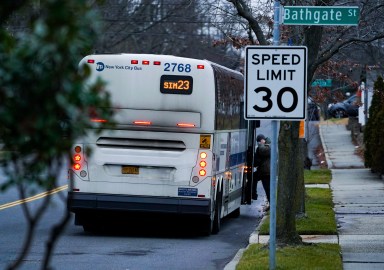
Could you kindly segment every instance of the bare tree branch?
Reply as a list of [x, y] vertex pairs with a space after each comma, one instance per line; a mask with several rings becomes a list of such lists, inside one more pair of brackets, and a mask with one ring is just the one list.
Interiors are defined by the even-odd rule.
[[249, 23], [250, 27], [256, 35], [257, 39], [261, 45], [265, 45], [269, 44], [265, 37], [263, 31], [260, 26], [258, 22], [253, 16], [251, 11], [247, 4], [242, 0], [227, 0], [227, 1], [232, 3], [236, 8], [238, 12], [238, 15], [246, 19]]

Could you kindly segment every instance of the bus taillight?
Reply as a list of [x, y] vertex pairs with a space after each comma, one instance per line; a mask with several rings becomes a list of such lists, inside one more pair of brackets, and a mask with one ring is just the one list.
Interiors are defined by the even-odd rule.
[[136, 125], [139, 125], [148, 126], [152, 124], [152, 122], [148, 121], [140, 121], [136, 120], [138, 121], [134, 121], [132, 122]]
[[73, 166], [73, 168], [77, 171], [81, 169], [81, 165], [79, 163], [75, 163]]
[[81, 169], [81, 165], [80, 163], [82, 159], [81, 155], [82, 149], [80, 146], [76, 146], [74, 149], [76, 154], [74, 154], [72, 158], [74, 163], [73, 164], [73, 169], [77, 171]]
[[95, 118], [91, 118], [91, 122], [100, 123], [105, 123], [108, 121], [105, 119]]
[[189, 127], [195, 127], [196, 125], [192, 123], [177, 123], [177, 126], [180, 127], [188, 128]]
[[86, 162], [84, 159], [84, 151], [82, 146], [81, 145], [77, 145], [73, 148], [72, 155], [72, 168], [75, 173], [81, 176], [83, 180], [86, 179], [87, 175], [88, 175]]
[[138, 64], [140, 62], [137, 60], [131, 60], [131, 64]]
[[161, 65], [161, 62], [159, 61], [155, 61], [154, 60], [153, 65]]
[[146, 60], [143, 60], [142, 63], [144, 65], [149, 65], [150, 62]]
[[87, 63], [92, 64], [96, 63], [94, 62], [96, 61], [92, 59], [88, 59], [87, 62]]
[[199, 156], [200, 158], [199, 165], [200, 169], [199, 167], [199, 171], [198, 173], [200, 177], [202, 177], [206, 176], [207, 172], [205, 168], [206, 168], [207, 164], [206, 157], [207, 159], [207, 153], [205, 152], [200, 152]]
[[197, 69], [204, 69], [205, 68], [204, 65], [197, 65]]

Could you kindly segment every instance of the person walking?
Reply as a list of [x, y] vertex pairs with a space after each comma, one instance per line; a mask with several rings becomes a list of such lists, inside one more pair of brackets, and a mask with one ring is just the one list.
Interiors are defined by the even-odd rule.
[[264, 188], [268, 201], [268, 205], [265, 209], [266, 211], [269, 210], [270, 194], [270, 157], [271, 153], [270, 144], [271, 142], [269, 138], [264, 136], [263, 134], [259, 134], [256, 139], [258, 145], [255, 152], [254, 159], [254, 166], [257, 168], [253, 175], [253, 179], [256, 180], [255, 182], [253, 194], [257, 194], [257, 183], [260, 179]]

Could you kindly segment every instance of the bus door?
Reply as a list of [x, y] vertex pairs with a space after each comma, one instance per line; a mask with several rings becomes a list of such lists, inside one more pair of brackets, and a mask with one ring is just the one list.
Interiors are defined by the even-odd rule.
[[248, 121], [248, 126], [247, 130], [248, 134], [247, 137], [247, 145], [246, 164], [246, 168], [244, 172], [243, 180], [243, 184], [241, 204], [246, 205], [250, 205], [252, 202], [252, 188], [254, 184], [253, 181], [253, 173], [254, 169], [253, 164], [254, 153], [256, 141], [255, 135], [256, 131], [256, 128], [260, 126], [260, 121]]

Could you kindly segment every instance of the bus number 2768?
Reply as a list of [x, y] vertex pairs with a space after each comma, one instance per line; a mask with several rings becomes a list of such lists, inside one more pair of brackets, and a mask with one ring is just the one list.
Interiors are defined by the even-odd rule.
[[182, 72], [191, 72], [191, 66], [190, 64], [186, 64], [170, 63], [165, 63], [164, 66], [164, 71], [168, 71], [175, 72], [175, 71]]

